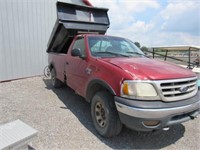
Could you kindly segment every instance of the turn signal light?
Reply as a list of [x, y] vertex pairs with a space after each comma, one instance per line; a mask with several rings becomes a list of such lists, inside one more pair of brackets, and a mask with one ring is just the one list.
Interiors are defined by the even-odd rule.
[[126, 82], [123, 86], [123, 90], [122, 88], [123, 92], [123, 94], [128, 95], [129, 95], [128, 84]]

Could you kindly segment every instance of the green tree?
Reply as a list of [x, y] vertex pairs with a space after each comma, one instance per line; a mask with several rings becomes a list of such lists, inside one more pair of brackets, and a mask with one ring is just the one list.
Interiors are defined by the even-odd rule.
[[144, 46], [142, 46], [141, 49], [143, 52], [148, 51], [148, 48]]
[[139, 49], [141, 46], [139, 42], [134, 42], [134, 43]]

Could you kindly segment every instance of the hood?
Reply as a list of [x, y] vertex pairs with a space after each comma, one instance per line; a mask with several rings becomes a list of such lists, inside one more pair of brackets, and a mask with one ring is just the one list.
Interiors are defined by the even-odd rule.
[[191, 71], [190, 70], [176, 65], [168, 62], [161, 61], [148, 58], [103, 58], [102, 60], [114, 65], [122, 69], [131, 75], [134, 79], [149, 80], [162, 80], [171, 79], [184, 78], [193, 77], [197, 75]]

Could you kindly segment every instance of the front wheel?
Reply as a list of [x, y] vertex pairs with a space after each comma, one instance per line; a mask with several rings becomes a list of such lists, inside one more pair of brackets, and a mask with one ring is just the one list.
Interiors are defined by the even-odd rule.
[[91, 105], [91, 114], [94, 126], [99, 133], [101, 135], [105, 137], [111, 137], [116, 135], [120, 133], [122, 128], [122, 125], [119, 118], [118, 113], [116, 109], [112, 95], [105, 91], [101, 91], [101, 92], [96, 93], [92, 100]]

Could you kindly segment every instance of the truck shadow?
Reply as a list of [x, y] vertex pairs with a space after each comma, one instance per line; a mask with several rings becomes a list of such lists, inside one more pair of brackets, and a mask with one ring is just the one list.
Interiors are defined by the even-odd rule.
[[86, 128], [97, 137], [104, 143], [108, 146], [113, 149], [160, 149], [175, 143], [177, 141], [184, 136], [185, 128], [184, 126], [180, 124], [181, 125], [172, 126], [169, 131], [160, 131], [147, 133], [143, 132], [139, 132], [133, 131], [125, 127], [123, 128], [122, 132], [118, 136], [111, 138], [104, 138], [99, 135], [94, 128], [90, 114], [90, 104], [86, 102], [83, 98], [75, 94], [75, 92], [71, 89], [65, 86], [65, 87], [58, 89], [54, 89], [51, 84], [50, 80], [46, 79], [43, 79], [44, 83], [46, 84], [46, 88], [53, 91], [58, 97], [58, 99], [62, 101], [64, 103], [65, 107], [59, 107], [62, 109], [69, 109], [79, 120], [83, 125]]

